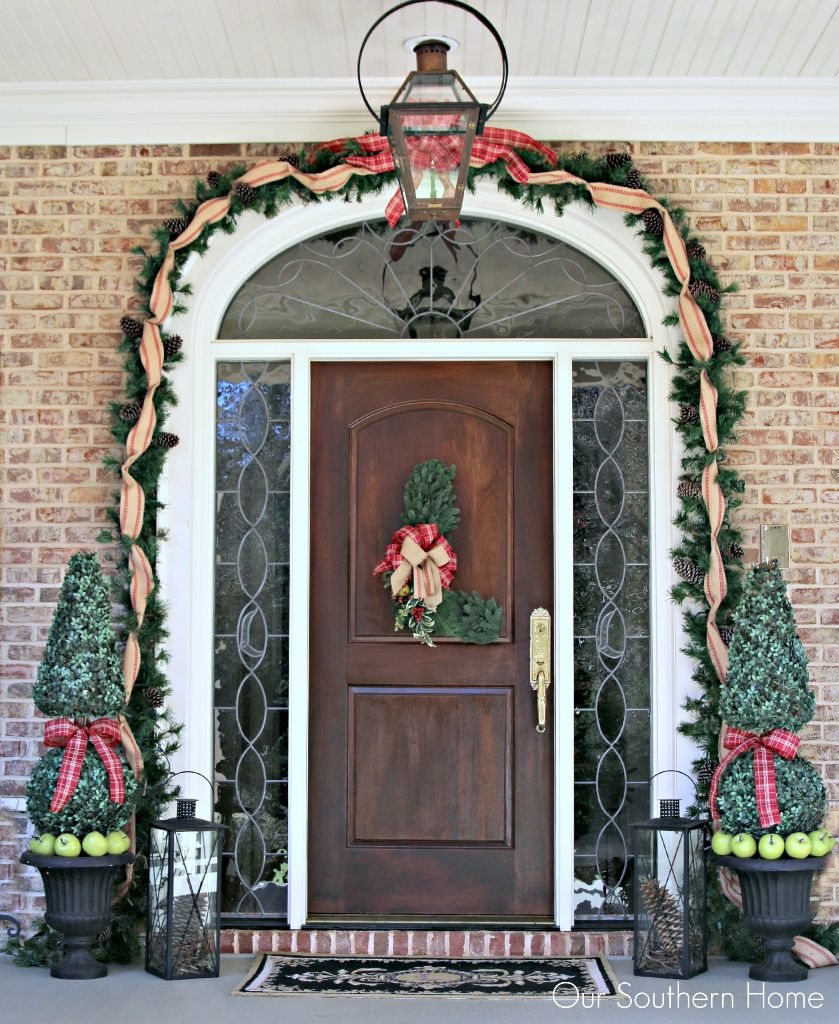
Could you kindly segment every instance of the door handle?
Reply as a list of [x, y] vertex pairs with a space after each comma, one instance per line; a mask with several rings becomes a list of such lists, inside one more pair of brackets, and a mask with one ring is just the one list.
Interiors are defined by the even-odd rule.
[[537, 733], [545, 733], [546, 727], [547, 690], [551, 682], [551, 615], [545, 608], [537, 608], [532, 611], [530, 618], [530, 686], [536, 692], [537, 710]]

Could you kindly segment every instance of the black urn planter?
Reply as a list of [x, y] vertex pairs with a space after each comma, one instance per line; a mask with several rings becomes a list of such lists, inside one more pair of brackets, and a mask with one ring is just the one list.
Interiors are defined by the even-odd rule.
[[111, 918], [111, 903], [113, 883], [119, 869], [134, 862], [134, 854], [67, 858], [56, 856], [42, 856], [27, 852], [20, 857], [21, 863], [36, 867], [42, 876], [46, 901], [45, 919], [47, 924], [63, 936], [65, 945], [65, 956], [60, 962], [51, 967], [50, 973], [55, 978], [77, 980], [101, 978], [107, 975], [107, 966], [95, 960], [89, 952], [96, 934], [107, 927]]
[[758, 858], [739, 858], [735, 856], [717, 856], [718, 865], [734, 870], [739, 878], [743, 903], [743, 919], [749, 930], [762, 941], [767, 951], [764, 961], [751, 967], [748, 976], [754, 980], [781, 982], [795, 982], [807, 979], [808, 969], [793, 958], [791, 950], [794, 937], [811, 925], [813, 914], [809, 906], [813, 874], [824, 866], [827, 856], [799, 859], [784, 857], [775, 861]]

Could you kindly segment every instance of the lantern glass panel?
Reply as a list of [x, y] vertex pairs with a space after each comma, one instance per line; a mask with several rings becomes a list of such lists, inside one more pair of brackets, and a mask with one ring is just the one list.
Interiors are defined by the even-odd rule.
[[688, 819], [654, 819], [634, 826], [635, 898], [634, 966], [636, 975], [671, 978], [689, 978], [707, 969], [707, 947], [705, 903], [706, 882], [705, 871], [705, 822]]
[[475, 98], [457, 75], [449, 70], [444, 72], [415, 72], [410, 74], [394, 99], [393, 103], [476, 103]]
[[148, 970], [168, 979], [219, 976], [218, 864], [220, 827], [210, 822], [202, 823], [196, 819], [189, 822], [159, 822], [152, 826], [150, 841], [150, 877], [146, 965]]

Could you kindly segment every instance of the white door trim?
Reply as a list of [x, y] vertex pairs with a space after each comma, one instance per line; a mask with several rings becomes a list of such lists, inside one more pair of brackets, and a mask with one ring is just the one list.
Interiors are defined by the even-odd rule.
[[[270, 257], [299, 241], [383, 213], [384, 196], [360, 203], [293, 206], [270, 222], [251, 212], [242, 215], [235, 235], [215, 235], [205, 256], [189, 260], [184, 271], [194, 290], [189, 312], [170, 325], [185, 338], [186, 359], [172, 372], [179, 403], [168, 422], [183, 441], [170, 455], [161, 485], [161, 525], [169, 534], [158, 565], [164, 601], [177, 612], [181, 629], [168, 640], [173, 712], [185, 725], [183, 744], [173, 760], [173, 770], [190, 768], [210, 774], [213, 768], [212, 680], [214, 492], [215, 363], [220, 359], [290, 359], [292, 386], [289, 756], [289, 915], [292, 928], [306, 923], [308, 725], [309, 387], [312, 360], [512, 360], [545, 359], [555, 363], [555, 570], [557, 619], [572, 609], [573, 587], [569, 573], [572, 516], [570, 491], [560, 486], [571, 474], [571, 443], [561, 426], [571, 422], [570, 370], [572, 358], [647, 358], [650, 366], [650, 493], [659, 497], [651, 506], [651, 626], [652, 630], [653, 770], [690, 765], [691, 748], [677, 739], [675, 728], [682, 700], [690, 685], [690, 663], [679, 653], [682, 643], [668, 592], [673, 580], [667, 552], [674, 542], [672, 523], [678, 467], [668, 401], [670, 371], [656, 350], [676, 350], [677, 332], [660, 324], [672, 307], [637, 238], [616, 214], [570, 206], [562, 217], [540, 216], [485, 183], [464, 206], [464, 215], [501, 219], [554, 235], [592, 256], [620, 279], [642, 311], [649, 338], [636, 341], [551, 340], [423, 342], [421, 351], [389, 341], [293, 342], [215, 341], [222, 315], [241, 284]], [[556, 925], [571, 928], [573, 913], [573, 776], [561, 766], [570, 764], [573, 750], [573, 652], [570, 632], [556, 624], [555, 742], [556, 746]], [[200, 813], [211, 814], [208, 800]]]

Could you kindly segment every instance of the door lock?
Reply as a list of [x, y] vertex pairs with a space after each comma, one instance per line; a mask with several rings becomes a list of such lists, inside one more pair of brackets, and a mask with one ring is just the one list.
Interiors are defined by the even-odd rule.
[[530, 617], [530, 682], [532, 689], [536, 692], [537, 706], [537, 733], [546, 732], [547, 702], [547, 690], [551, 682], [551, 615], [545, 608], [538, 608], [533, 610]]

